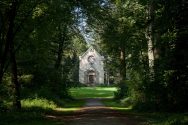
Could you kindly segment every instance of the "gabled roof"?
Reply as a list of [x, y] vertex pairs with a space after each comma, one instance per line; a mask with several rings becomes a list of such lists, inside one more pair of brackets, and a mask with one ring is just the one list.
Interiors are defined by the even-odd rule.
[[86, 52], [80, 56], [79, 55], [80, 59], [83, 58], [86, 54], [87, 56], [87, 53], [93, 49], [93, 51], [94, 49], [97, 54], [98, 55], [103, 58], [105, 57], [101, 56], [101, 54], [99, 54], [93, 46], [90, 46]]

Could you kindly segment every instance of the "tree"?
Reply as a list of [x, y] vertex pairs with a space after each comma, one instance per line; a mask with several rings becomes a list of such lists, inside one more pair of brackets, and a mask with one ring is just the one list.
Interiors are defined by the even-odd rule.
[[15, 56], [14, 43], [14, 33], [15, 23], [15, 19], [17, 14], [17, 10], [19, 5], [19, 2], [16, 0], [14, 1], [13, 1], [8, 10], [8, 12], [7, 14], [9, 15], [7, 20], [8, 20], [7, 26], [8, 26], [7, 32], [6, 36], [4, 36], [3, 35], [1, 40], [3, 40], [3, 37], [5, 37], [4, 51], [3, 52], [1, 58], [0, 77], [0, 82], [1, 84], [3, 75], [4, 71], [4, 67], [6, 62], [7, 55], [10, 54], [10, 59], [12, 70], [12, 84], [14, 84], [14, 95], [15, 95], [14, 99], [14, 103], [16, 108], [19, 109], [21, 108], [20, 95], [20, 85], [18, 81], [17, 74], [17, 65]]
[[[48, 70], [49, 64], [53, 61], [48, 62], [46, 57], [47, 57], [47, 53], [40, 50], [48, 50], [50, 47], [50, 42], [44, 40], [44, 36], [48, 34], [45, 32], [41, 33], [41, 30], [38, 29], [45, 25], [41, 25], [42, 20], [45, 24], [49, 21], [54, 19], [56, 21], [52, 21], [52, 23], [56, 24], [62, 19], [58, 20], [59, 16], [53, 17], [54, 13], [55, 12], [51, 10], [60, 11], [68, 9], [68, 13], [71, 14], [71, 5], [72, 3], [67, 6], [61, 7], [62, 3], [55, 9], [50, 7], [58, 4], [58, 2], [36, 1], [18, 1], [16, 0], [12, 1], [2, 2], [7, 5], [1, 8], [1, 22], [3, 22], [3, 25], [1, 25], [1, 48], [0, 63], [1, 61], [0, 68], [0, 83], [2, 83], [3, 75], [6, 71], [7, 74], [9, 71], [9, 61], [11, 65], [12, 81], [14, 86], [13, 88], [14, 92], [13, 93], [14, 97], [13, 102], [18, 110], [21, 108], [20, 97], [20, 84], [18, 80], [18, 75], [24, 75], [24, 70], [26, 74], [27, 73], [34, 73], [37, 66], [41, 70], [43, 67], [43, 72], [47, 72], [44, 70]], [[27, 55], [25, 54], [32, 51], [36, 51], [35, 54], [31, 58], [31, 53]], [[35, 68], [32, 69], [31, 66], [24, 66], [28, 63], [33, 64]], [[38, 62], [42, 66], [43, 64], [47, 64], [40, 68], [36, 65]], [[35, 43], [34, 46], [29, 46], [31, 45], [31, 41]], [[43, 15], [50, 14], [47, 18]], [[26, 55], [30, 57], [25, 60]], [[25, 68], [20, 71], [20, 67]], [[70, 21], [65, 18], [64, 21]], [[28, 47], [27, 49], [23, 49], [23, 47]], [[43, 62], [46, 61], [49, 63], [48, 64]], [[42, 37], [38, 37], [39, 34]], [[46, 44], [48, 46], [42, 46]], [[36, 53], [40, 51], [40, 54]], [[38, 58], [40, 58], [40, 62], [39, 62]], [[17, 64], [17, 60], [20, 62]], [[28, 61], [28, 59], [33, 59], [31, 60]], [[71, 18], [71, 16], [67, 16]], [[51, 32], [46, 31], [49, 33]], [[49, 42], [48, 44], [45, 43]], [[62, 10], [57, 10], [60, 9]]]
[[154, 8], [154, 4], [153, 0], [149, 0], [148, 3], [148, 18], [147, 16], [148, 20], [148, 24], [146, 36], [147, 40], [148, 48], [148, 55], [149, 67], [149, 71], [150, 73], [149, 74], [152, 82], [153, 80], [154, 82], [154, 71], [155, 73], [154, 68], [154, 63], [155, 65], [154, 60], [154, 48], [153, 44], [154, 36], [153, 38], [154, 34], [153, 28], [154, 26], [153, 27], [154, 19], [154, 11], [155, 13]]

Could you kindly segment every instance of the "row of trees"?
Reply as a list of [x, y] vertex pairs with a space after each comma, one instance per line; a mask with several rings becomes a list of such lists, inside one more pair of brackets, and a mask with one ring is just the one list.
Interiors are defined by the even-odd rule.
[[21, 107], [21, 98], [26, 94], [35, 95], [35, 92], [42, 89], [49, 93], [42, 92], [44, 96], [51, 94], [60, 97], [65, 97], [69, 95], [67, 90], [70, 82], [77, 82], [78, 68], [78, 55], [85, 50], [86, 46], [84, 38], [80, 28], [83, 24], [83, 18], [89, 17], [93, 18], [99, 10], [100, 4], [99, 1], [88, 1], [52, 0], [48, 1], [44, 0], [8, 0], [4, 1], [0, 1], [0, 106], [6, 100], [12, 100], [15, 108], [20, 109]]
[[188, 50], [186, 49], [188, 46], [187, 38], [188, 34], [187, 29], [187, 6], [188, 2], [181, 0], [130, 0], [114, 0], [108, 2], [108, 13], [103, 19], [103, 25], [99, 28], [92, 25], [100, 37], [100, 41], [99, 43], [110, 57], [111, 63], [109, 69], [112, 69], [111, 74], [116, 75], [117, 71], [121, 74], [117, 76], [120, 87], [119, 92], [116, 94], [117, 98], [121, 98], [130, 95], [135, 107], [145, 109], [152, 110], [183, 111], [187, 111], [187, 106], [188, 102], [186, 98], [188, 97], [187, 91], [188, 89]]
[[[84, 38], [84, 33], [90, 32], [89, 34], [95, 36], [98, 43], [107, 54], [110, 58], [107, 58], [109, 74], [117, 75], [116, 77], [120, 87], [119, 93], [115, 94], [120, 98], [129, 95], [133, 101], [134, 105], [139, 107], [143, 106], [146, 108], [158, 110], [187, 110], [187, 94], [188, 84], [187, 79], [188, 73], [187, 30], [187, 6], [188, 2], [184, 0], [95, 0], [66, 0], [62, 1], [58, 0], [52, 0], [48, 1], [44, 0], [8, 0], [6, 1], [0, 1], [0, 94], [0, 100], [3, 101], [10, 97], [13, 101], [15, 107], [20, 109], [21, 105], [20, 101], [23, 94], [20, 94], [20, 89], [25, 90], [32, 90], [41, 89], [45, 86], [45, 91], [50, 91], [57, 96], [68, 96], [68, 83], [77, 81], [78, 55], [85, 49]], [[83, 29], [86, 22], [87, 30]]]

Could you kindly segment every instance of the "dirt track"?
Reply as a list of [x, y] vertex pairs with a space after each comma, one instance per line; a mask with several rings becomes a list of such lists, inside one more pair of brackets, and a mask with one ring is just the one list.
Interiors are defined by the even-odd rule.
[[56, 119], [63, 120], [65, 124], [66, 125], [144, 125], [144, 123], [135, 116], [130, 115], [121, 113], [117, 111], [104, 106], [101, 102], [100, 99], [86, 99], [86, 105], [78, 111], [72, 113], [67, 115], [61, 116], [56, 116]]

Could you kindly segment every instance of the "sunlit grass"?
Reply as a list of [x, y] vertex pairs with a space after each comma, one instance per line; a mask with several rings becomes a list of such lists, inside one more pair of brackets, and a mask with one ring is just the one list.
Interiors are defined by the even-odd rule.
[[71, 94], [73, 97], [74, 98], [113, 98], [114, 94], [115, 91], [117, 90], [116, 87], [79, 87], [77, 88], [71, 88], [70, 90]]
[[61, 124], [63, 125], [63, 122], [55, 121], [48, 119], [46, 119], [45, 115], [48, 114], [68, 114], [75, 111], [79, 110], [85, 103], [85, 101], [83, 100], [62, 100], [63, 106], [58, 106], [54, 101], [43, 98], [27, 98], [29, 99], [24, 99], [21, 101], [22, 105], [22, 110], [20, 111], [11, 110], [7, 112], [3, 113], [0, 112], [0, 125], [56, 125]]
[[54, 110], [59, 111], [67, 112], [71, 112], [76, 111], [81, 109], [78, 107], [77, 108], [75, 107], [73, 108], [57, 108]]
[[26, 108], [39, 107], [43, 109], [53, 109], [57, 108], [57, 105], [52, 101], [46, 100], [48, 99], [40, 98], [35, 98], [33, 99], [25, 99], [21, 101], [23, 109], [24, 108]]

